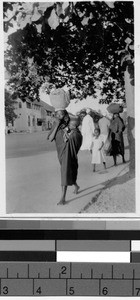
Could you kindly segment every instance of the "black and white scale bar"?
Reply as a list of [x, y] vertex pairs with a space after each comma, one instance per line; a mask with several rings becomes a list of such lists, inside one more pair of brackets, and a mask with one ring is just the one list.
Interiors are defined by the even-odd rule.
[[55, 262], [56, 260], [56, 252], [52, 251], [0, 251], [0, 261], [25, 261], [42, 262]]
[[7, 230], [0, 230], [0, 240], [113, 240], [140, 240], [140, 230], [39, 230], [9, 230], [5, 229]]
[[140, 263], [140, 252], [131, 252], [130, 255], [130, 262], [135, 263]]

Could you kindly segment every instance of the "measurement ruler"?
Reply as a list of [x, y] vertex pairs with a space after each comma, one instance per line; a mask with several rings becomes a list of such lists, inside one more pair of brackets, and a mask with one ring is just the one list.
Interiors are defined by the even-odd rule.
[[133, 296], [140, 297], [140, 263], [79, 263], [42, 262], [0, 262], [0, 295], [3, 296], [119, 296]]

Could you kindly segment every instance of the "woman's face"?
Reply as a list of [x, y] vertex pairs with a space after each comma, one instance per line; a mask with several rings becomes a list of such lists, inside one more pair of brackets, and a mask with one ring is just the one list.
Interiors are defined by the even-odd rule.
[[62, 120], [63, 119], [65, 114], [63, 110], [60, 110], [56, 112], [56, 117], [60, 120]]
[[81, 119], [82, 121], [83, 119], [86, 115], [85, 113], [81, 113], [81, 117], [80, 115]]

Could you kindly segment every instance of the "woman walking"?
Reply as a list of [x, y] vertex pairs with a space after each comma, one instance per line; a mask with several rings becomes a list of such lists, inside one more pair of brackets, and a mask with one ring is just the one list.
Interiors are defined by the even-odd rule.
[[67, 186], [69, 186], [74, 185], [75, 187], [74, 193], [78, 193], [79, 186], [77, 184], [78, 164], [78, 160], [77, 155], [82, 143], [82, 136], [78, 128], [79, 123], [77, 118], [72, 122], [66, 110], [58, 110], [56, 113], [56, 121], [53, 127], [53, 128], [49, 134], [48, 137], [51, 141], [55, 140], [58, 157], [60, 163], [61, 169], [61, 177], [62, 195], [59, 203], [58, 204], [64, 205], [66, 202], [66, 198]]
[[110, 128], [111, 142], [111, 146], [110, 155], [112, 155], [114, 160], [114, 165], [116, 166], [117, 164], [117, 160], [116, 162], [117, 155], [121, 155], [123, 163], [125, 163], [124, 152], [124, 148], [123, 131], [125, 130], [125, 126], [123, 120], [120, 116], [119, 113], [114, 113], [111, 121]]

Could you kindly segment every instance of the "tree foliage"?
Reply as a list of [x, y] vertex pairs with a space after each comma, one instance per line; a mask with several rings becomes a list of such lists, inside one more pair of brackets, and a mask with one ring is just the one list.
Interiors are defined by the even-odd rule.
[[5, 89], [5, 116], [7, 123], [12, 123], [15, 118], [17, 118], [17, 116], [15, 112], [14, 113], [16, 100], [12, 97], [10, 92], [9, 91]]
[[[110, 103], [114, 97], [117, 99], [124, 98], [124, 76], [123, 72], [126, 63], [131, 62], [131, 68], [133, 64], [134, 51], [133, 46], [134, 35], [133, 2], [119, 1], [107, 3], [104, 1], [93, 1], [91, 2], [68, 2], [70, 3], [57, 2], [53, 3], [45, 2], [24, 3], [20, 2], [4, 2], [4, 27], [6, 39], [5, 66], [11, 76], [9, 81], [14, 93], [24, 101], [28, 97], [30, 100], [39, 99], [39, 89], [43, 82], [48, 82], [50, 86], [54, 85], [58, 87], [66, 85], [70, 88], [72, 96], [82, 99], [88, 95], [97, 96], [100, 89], [100, 102]], [[123, 56], [122, 64], [120, 62]]]

